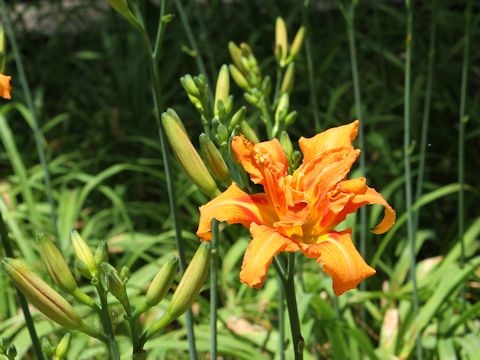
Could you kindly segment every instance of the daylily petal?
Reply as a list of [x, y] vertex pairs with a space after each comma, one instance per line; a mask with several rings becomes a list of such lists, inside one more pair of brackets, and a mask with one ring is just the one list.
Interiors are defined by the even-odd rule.
[[11, 76], [7, 76], [0, 73], [0, 97], [2, 97], [6, 99], [11, 99], [11, 93], [10, 95], [11, 87], [10, 83], [11, 79]]
[[232, 183], [230, 187], [214, 199], [209, 202], [205, 205], [200, 207], [200, 215], [199, 226], [196, 234], [203, 240], [209, 240], [211, 237], [211, 223], [212, 219], [216, 219], [220, 221], [225, 221], [230, 224], [239, 223], [248, 228], [249, 228], [251, 223], [265, 224], [267, 225], [271, 224], [277, 220], [274, 209], [269, 203], [265, 194], [258, 194], [250, 195], [241, 190], [236, 183]]
[[354, 288], [364, 279], [375, 274], [375, 270], [367, 265], [356, 249], [351, 239], [351, 230], [340, 232], [330, 232], [322, 236], [319, 243], [311, 245], [304, 249], [305, 255], [312, 258], [317, 258], [317, 262], [321, 263], [324, 271], [332, 277], [333, 281], [333, 288], [335, 295], [340, 296], [346, 291]]
[[247, 173], [249, 173], [252, 181], [257, 184], [264, 184], [265, 172], [266, 170], [270, 170], [276, 173], [280, 176], [286, 176], [288, 171], [288, 161], [284, 152], [278, 140], [276, 139], [256, 144], [251, 143], [243, 136], [235, 136], [232, 140], [231, 146], [237, 160], [240, 163]]
[[293, 252], [299, 250], [298, 245], [290, 239], [278, 233], [269, 227], [252, 223], [250, 227], [250, 231], [252, 235], [252, 239], [244, 256], [240, 277], [241, 281], [251, 287], [260, 288], [263, 284], [269, 267], [273, 259], [273, 257], [283, 251]]
[[345, 147], [351, 149], [353, 149], [352, 141], [356, 138], [358, 131], [358, 119], [349, 124], [329, 129], [311, 138], [300, 138], [299, 142], [300, 148], [304, 156], [303, 163], [309, 162], [321, 153], [325, 151], [341, 147]]

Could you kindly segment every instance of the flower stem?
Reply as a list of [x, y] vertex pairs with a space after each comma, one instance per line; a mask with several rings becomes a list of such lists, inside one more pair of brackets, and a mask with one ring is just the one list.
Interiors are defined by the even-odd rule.
[[[16, 290], [18, 299], [24, 315], [26, 325], [31, 339], [34, 352], [37, 360], [43, 360], [44, 358], [41, 345], [39, 340], [31, 314], [29, 310], [28, 304], [26, 299], [24, 295], [17, 289]], [[10, 243], [6, 226], [3, 219], [2, 213], [0, 211], [0, 241], [4, 249], [6, 256], [12, 258], [14, 257], [13, 250]]]
[[211, 328], [210, 341], [210, 352], [211, 350], [210, 358], [215, 360], [217, 357], [217, 309], [218, 305], [217, 303], [218, 299], [217, 288], [217, 270], [218, 248], [218, 238], [219, 236], [218, 221], [214, 219], [212, 222], [212, 244], [210, 266], [210, 324]]
[[299, 318], [296, 297], [294, 279], [295, 253], [288, 253], [288, 277], [284, 283], [284, 287], [286, 299], [290, 322], [293, 346], [294, 350], [294, 354], [295, 360], [302, 360], [303, 356], [304, 340], [301, 334], [301, 331]]
[[279, 344], [279, 360], [285, 360], [285, 331], [284, 326], [285, 328], [284, 313], [284, 298], [285, 298], [284, 294], [283, 281], [282, 277], [279, 273], [278, 276], [279, 287], [278, 294], [278, 322]]
[[109, 312], [109, 308], [105, 289], [104, 289], [99, 280], [98, 283], [95, 285], [100, 299], [101, 305], [101, 312], [99, 313], [103, 328], [107, 337], [106, 343], [108, 347], [111, 360], [119, 360], [120, 356], [118, 346], [115, 339], [112, 323]]

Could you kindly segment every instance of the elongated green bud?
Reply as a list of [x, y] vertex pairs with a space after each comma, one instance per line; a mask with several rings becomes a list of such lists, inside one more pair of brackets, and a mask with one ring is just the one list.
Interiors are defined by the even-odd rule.
[[63, 256], [51, 240], [47, 238], [44, 234], [40, 234], [37, 239], [40, 253], [43, 263], [51, 278], [62, 290], [71, 293], [75, 291], [78, 287], [76, 282]]
[[201, 150], [202, 155], [206, 165], [209, 170], [214, 178], [223, 183], [231, 182], [231, 176], [227, 166], [220, 152], [215, 145], [211, 140], [206, 134], [202, 133], [199, 139]]
[[293, 62], [288, 65], [288, 66], [281, 84], [281, 92], [284, 93], [291, 93], [292, 89], [293, 89], [295, 73], [294, 63]]
[[287, 132], [286, 131], [282, 131], [280, 135], [280, 143], [286, 155], [289, 160], [292, 158], [293, 154], [293, 146], [289, 136]]
[[183, 86], [188, 95], [190, 95], [196, 97], [200, 97], [200, 92], [192, 76], [190, 75], [186, 75], [182, 77], [181, 76], [180, 81], [181, 85]]
[[56, 360], [60, 360], [65, 359], [69, 350], [71, 341], [71, 335], [70, 333], [66, 333], [62, 338], [58, 344], [55, 351], [55, 355], [53, 359]]
[[287, 31], [285, 23], [283, 18], [279, 17], [276, 19], [275, 32], [275, 57], [281, 66], [283, 67], [286, 58], [288, 53], [288, 44]]
[[98, 268], [102, 262], [108, 262], [109, 254], [108, 243], [105, 241], [100, 241], [100, 242], [95, 252], [95, 262]]
[[278, 124], [287, 116], [289, 105], [289, 97], [288, 93], [283, 93], [280, 98], [276, 111], [275, 116], [275, 123]]
[[227, 65], [222, 65], [218, 75], [216, 87], [215, 97], [214, 104], [214, 112], [215, 116], [219, 116], [218, 102], [221, 100], [224, 106], [226, 106], [229, 95], [230, 88], [229, 71]]
[[235, 127], [237, 125], [242, 121], [245, 119], [246, 112], [246, 108], [247, 107], [243, 106], [232, 116], [230, 123], [228, 127], [228, 129], [231, 133]]
[[292, 111], [286, 116], [285, 121], [285, 126], [287, 126], [291, 125], [295, 122], [298, 115], [297, 111]]
[[291, 46], [289, 56], [289, 60], [291, 61], [295, 60], [295, 59], [299, 53], [303, 44], [304, 39], [305, 35], [305, 28], [303, 25], [297, 32], [295, 36], [294, 40]]
[[54, 348], [47, 337], [43, 337], [41, 340], [41, 348], [45, 356], [49, 359], [52, 357], [53, 357], [54, 351], [55, 349]]
[[128, 298], [125, 287], [125, 284], [115, 268], [109, 264], [105, 262], [101, 264], [101, 280], [103, 285], [122, 305], [128, 311], [130, 310], [130, 306]]
[[228, 45], [229, 52], [233, 62], [240, 72], [244, 73], [244, 74], [248, 72], [248, 71], [243, 64], [242, 59], [242, 52], [240, 48], [233, 42], [229, 42]]
[[5, 69], [6, 47], [5, 38], [3, 27], [3, 26], [0, 25], [0, 73], [3, 74]]
[[14, 284], [38, 310], [55, 322], [66, 328], [73, 330], [82, 328], [83, 324], [81, 319], [72, 306], [59, 294], [54, 290], [32, 271], [20, 260], [9, 258], [4, 258], [3, 263], [6, 271]]
[[233, 79], [238, 86], [243, 89], [246, 90], [250, 87], [247, 80], [237, 67], [233, 65], [229, 66], [230, 73]]
[[76, 230], [72, 230], [70, 233], [70, 238], [77, 258], [79, 262], [83, 263], [84, 267], [88, 270], [89, 278], [94, 278], [98, 276], [98, 269], [93, 252], [87, 244]]
[[259, 143], [259, 139], [256, 133], [250, 125], [246, 121], [242, 121], [240, 124], [241, 132], [247, 139], [248, 140], [255, 143]]
[[107, 0], [111, 7], [118, 13], [123, 17], [134, 27], [138, 29], [141, 29], [142, 27], [136, 18], [133, 14], [128, 5], [128, 4], [127, 0]]
[[211, 246], [210, 242], [203, 242], [199, 247], [187, 268], [174, 294], [167, 310], [167, 314], [173, 319], [177, 318], [187, 310], [193, 303], [205, 282], [208, 273], [211, 250]]
[[157, 305], [165, 296], [171, 287], [173, 281], [177, 273], [179, 265], [178, 257], [172, 255], [167, 261], [161, 268], [153, 280], [148, 289], [145, 299], [146, 304], [150, 307]]
[[178, 118], [178, 116], [174, 110], [170, 109], [162, 115], [162, 121], [165, 131], [165, 132], [175, 156], [186, 173], [201, 191], [212, 197], [219, 193], [215, 181], [210, 174], [202, 160], [190, 140], [187, 134], [174, 118]]

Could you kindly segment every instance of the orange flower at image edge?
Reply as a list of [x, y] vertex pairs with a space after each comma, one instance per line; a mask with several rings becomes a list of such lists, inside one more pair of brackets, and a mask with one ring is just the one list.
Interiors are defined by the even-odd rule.
[[2, 97], [6, 99], [11, 99], [11, 93], [10, 95], [11, 87], [10, 83], [11, 77], [12, 76], [7, 76], [0, 73], [0, 97]]
[[351, 229], [339, 232], [333, 229], [346, 218], [347, 214], [354, 212], [360, 207], [367, 204], [379, 204], [385, 207], [384, 218], [373, 231], [376, 235], [386, 232], [395, 222], [395, 212], [379, 193], [366, 185], [365, 178], [346, 180], [346, 176], [361, 151], [354, 148], [352, 142], [358, 133], [358, 120], [346, 125], [329, 129], [311, 138], [301, 138], [299, 143], [303, 156], [303, 162], [292, 175], [288, 175], [288, 160], [277, 139], [256, 144], [249, 142], [242, 136], [233, 137], [232, 148], [237, 160], [249, 174], [252, 181], [263, 186], [265, 192], [251, 195], [244, 192], [234, 183], [219, 196], [200, 208], [200, 219], [197, 234], [203, 241], [211, 239], [211, 219], [225, 221], [230, 224], [239, 223], [249, 228], [252, 238], [244, 257], [240, 275], [241, 281], [252, 287], [258, 288], [262, 286], [273, 257], [281, 252], [302, 251], [305, 256], [316, 259], [333, 279], [333, 290], [337, 296], [357, 286], [359, 282], [374, 274], [375, 270], [367, 265], [351, 241]]

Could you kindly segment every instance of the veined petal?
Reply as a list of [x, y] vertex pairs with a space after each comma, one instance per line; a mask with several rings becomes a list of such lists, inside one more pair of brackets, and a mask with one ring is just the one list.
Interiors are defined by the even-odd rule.
[[304, 156], [303, 163], [309, 162], [321, 153], [325, 151], [341, 147], [345, 147], [353, 150], [352, 142], [357, 137], [359, 120], [356, 120], [349, 124], [337, 127], [331, 128], [311, 138], [300, 138], [299, 142], [300, 148]]
[[256, 288], [260, 288], [263, 284], [269, 267], [273, 259], [273, 257], [283, 251], [293, 252], [299, 250], [298, 245], [290, 239], [278, 233], [269, 227], [252, 223], [250, 229], [252, 239], [244, 256], [240, 277], [241, 281], [251, 287]]
[[0, 73], [0, 97], [2, 97], [6, 99], [11, 99], [11, 93], [10, 95], [11, 87], [10, 83], [11, 79], [11, 76], [7, 76]]
[[225, 221], [231, 224], [239, 223], [248, 228], [249, 228], [251, 223], [264, 224], [269, 225], [277, 220], [274, 209], [269, 203], [265, 194], [258, 194], [250, 195], [241, 190], [236, 183], [232, 183], [228, 189], [205, 205], [200, 207], [200, 215], [199, 226], [196, 234], [203, 240], [209, 240], [211, 237], [211, 222], [213, 218], [219, 221]]
[[364, 279], [375, 274], [375, 270], [367, 265], [356, 249], [351, 239], [351, 230], [347, 230], [342, 232], [331, 232], [321, 236], [320, 242], [309, 246], [303, 250], [306, 256], [313, 258], [317, 258], [317, 262], [321, 263], [324, 271], [332, 277], [333, 281], [333, 289], [336, 296], [342, 295], [344, 292], [354, 288]]

